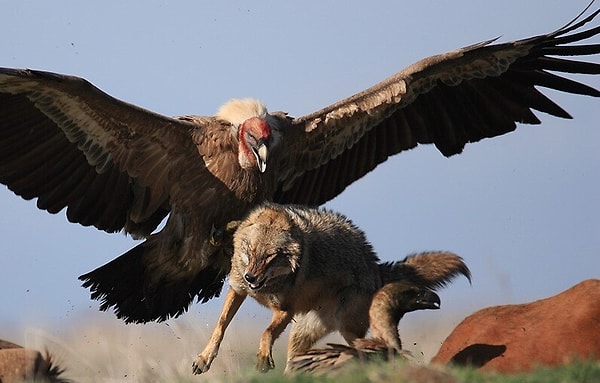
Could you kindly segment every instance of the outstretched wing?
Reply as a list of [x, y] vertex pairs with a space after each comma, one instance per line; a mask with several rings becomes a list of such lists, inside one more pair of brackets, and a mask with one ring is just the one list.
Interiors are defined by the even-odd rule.
[[286, 138], [290, 140], [280, 166], [285, 170], [281, 175], [279, 188], [274, 201], [319, 205], [338, 195], [350, 184], [363, 176], [392, 155], [422, 144], [434, 144], [444, 156], [461, 153], [466, 143], [500, 135], [514, 130], [517, 123], [540, 124], [533, 110], [564, 118], [572, 118], [567, 112], [539, 91], [538, 86], [570, 93], [598, 97], [600, 92], [586, 85], [550, 72], [589, 74], [600, 74], [600, 64], [563, 58], [567, 56], [590, 55], [600, 53], [600, 44], [573, 45], [600, 33], [600, 26], [582, 31], [575, 31], [598, 16], [600, 9], [584, 19], [577, 18], [566, 26], [552, 33], [518, 41], [492, 45], [492, 40], [421, 60], [373, 87], [315, 113], [296, 119]]
[[135, 236], [148, 236], [170, 211], [169, 196], [171, 187], [181, 174], [182, 169], [203, 166], [190, 136], [192, 123], [159, 115], [118, 100], [104, 93], [88, 82], [80, 78], [38, 71], [0, 68], [0, 181], [25, 199], [37, 198], [37, 206], [54, 214], [66, 207], [68, 220], [85, 225], [91, 225], [108, 232], [115, 232], [123, 229]]

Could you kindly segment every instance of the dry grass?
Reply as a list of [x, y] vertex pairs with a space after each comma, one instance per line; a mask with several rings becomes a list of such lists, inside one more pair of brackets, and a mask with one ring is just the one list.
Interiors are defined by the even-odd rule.
[[[202, 317], [192, 312], [161, 324], [127, 325], [107, 315], [100, 319], [80, 320], [67, 328], [59, 330], [31, 327], [25, 330], [26, 346], [43, 350], [48, 349], [66, 370], [65, 376], [76, 382], [208, 382], [236, 381], [252, 372], [260, 336], [270, 319], [270, 313], [263, 308], [241, 310], [228, 329], [219, 354], [208, 373], [198, 376], [191, 375], [191, 363], [207, 342], [217, 318], [216, 312]], [[437, 351], [442, 341], [462, 318], [458, 314], [449, 319], [438, 312], [413, 313], [402, 321], [400, 329], [405, 348], [410, 350], [422, 364], [429, 360]], [[285, 352], [288, 332], [275, 343], [274, 355], [276, 366], [275, 374], [281, 374], [285, 363]], [[330, 336], [322, 342], [343, 342], [339, 336]]]
[[[63, 376], [75, 382], [107, 383], [112, 382], [186, 382], [336, 382], [341, 378], [316, 378], [304, 376], [282, 377], [287, 333], [274, 346], [276, 370], [264, 375], [253, 370], [258, 342], [262, 330], [269, 320], [269, 312], [259, 314], [240, 314], [233, 322], [227, 332], [220, 351], [209, 372], [200, 376], [191, 375], [191, 362], [206, 343], [216, 320], [216, 314], [202, 320], [198, 315], [188, 314], [179, 319], [160, 324], [126, 325], [115, 319], [106, 317], [101, 320], [81, 321], [67, 329], [51, 330], [32, 326], [25, 331], [25, 346], [41, 350], [48, 349], [60, 365], [68, 370]], [[389, 381], [418, 383], [455, 382], [501, 383], [524, 382], [550, 382], [573, 383], [600, 381], [600, 363], [586, 363], [555, 369], [543, 369], [533, 374], [517, 376], [483, 375], [468, 369], [454, 369], [442, 372], [416, 368], [406, 369], [405, 365], [394, 363], [366, 368], [361, 367], [342, 377], [343, 382], [372, 382]], [[460, 319], [460, 315], [443, 316], [421, 315], [416, 313], [402, 321], [400, 328], [405, 347], [411, 351], [421, 364], [425, 364], [434, 354], [443, 340]], [[325, 341], [341, 342], [340, 337], [328, 337]]]

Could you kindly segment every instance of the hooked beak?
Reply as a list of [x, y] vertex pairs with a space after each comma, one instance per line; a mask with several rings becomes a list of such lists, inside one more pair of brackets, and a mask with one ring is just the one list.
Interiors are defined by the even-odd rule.
[[261, 141], [258, 142], [257, 146], [253, 146], [251, 150], [255, 157], [257, 161], [257, 165], [260, 172], [263, 173], [265, 172], [266, 168], [268, 154], [268, 150], [267, 146], [265, 142], [261, 140]]
[[418, 297], [416, 303], [416, 309], [439, 309], [441, 302], [439, 297], [436, 293], [428, 289], [424, 289], [419, 292]]

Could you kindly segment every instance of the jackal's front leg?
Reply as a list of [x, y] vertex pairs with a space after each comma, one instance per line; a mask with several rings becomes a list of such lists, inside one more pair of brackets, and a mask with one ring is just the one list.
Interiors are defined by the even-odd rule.
[[246, 297], [246, 295], [237, 293], [234, 289], [230, 288], [226, 296], [223, 308], [215, 328], [212, 334], [209, 342], [202, 352], [197, 357], [192, 366], [194, 374], [199, 374], [208, 371], [214, 358], [217, 356], [221, 341], [222, 341], [225, 331], [233, 317]]
[[256, 369], [262, 372], [267, 372], [275, 367], [272, 355], [272, 347], [274, 342], [282, 333], [293, 318], [293, 314], [286, 311], [282, 311], [274, 309], [273, 315], [271, 323], [262, 335], [257, 356], [257, 362]]

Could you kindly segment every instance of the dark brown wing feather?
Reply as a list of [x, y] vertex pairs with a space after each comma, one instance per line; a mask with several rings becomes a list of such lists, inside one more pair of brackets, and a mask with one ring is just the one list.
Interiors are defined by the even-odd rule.
[[359, 360], [359, 352], [356, 348], [339, 344], [328, 344], [328, 348], [320, 349], [312, 349], [294, 357], [288, 362], [287, 367], [290, 372], [296, 372], [309, 373], [317, 375], [321, 375], [334, 374], [350, 362]]
[[287, 368], [292, 372], [310, 373], [316, 375], [334, 375], [342, 371], [352, 363], [365, 362], [363, 363], [386, 361], [396, 357], [406, 360], [411, 357], [410, 352], [403, 350], [399, 353], [395, 350], [388, 347], [383, 340], [379, 339], [359, 338], [354, 341], [353, 346], [349, 346], [340, 344], [328, 343], [327, 348], [317, 349], [311, 349], [301, 354], [293, 356], [288, 362]]
[[170, 187], [186, 167], [195, 167], [201, 172], [200, 166], [193, 164], [200, 159], [188, 133], [194, 125], [187, 122], [165, 117], [119, 101], [102, 92], [83, 79], [44, 72], [27, 70], [0, 69], [0, 181], [8, 186], [12, 191], [26, 199], [38, 198], [37, 206], [54, 214], [66, 207], [69, 221], [92, 226], [110, 232], [115, 232], [124, 229], [135, 236], [147, 236], [169, 212]]
[[288, 202], [319, 205], [338, 195], [350, 184], [363, 176], [392, 155], [422, 144], [434, 144], [444, 156], [461, 153], [466, 143], [504, 134], [516, 129], [516, 123], [539, 124], [540, 120], [534, 115], [533, 110], [564, 118], [572, 118], [567, 112], [538, 90], [538, 86], [576, 94], [598, 97], [600, 92], [586, 85], [549, 72], [600, 74], [600, 64], [562, 58], [566, 56], [591, 55], [600, 53], [600, 44], [576, 45], [571, 44], [596, 36], [600, 31], [600, 26], [571, 34], [593, 19], [600, 10], [553, 33], [514, 42], [493, 45], [488, 41], [448, 53], [427, 58], [412, 65], [377, 85], [315, 113], [294, 120], [286, 155], [282, 159], [282, 167], [288, 170], [280, 177], [280, 187], [273, 200], [282, 203]]
[[[142, 322], [165, 319], [183, 313], [194, 299], [205, 301], [219, 294], [230, 265], [226, 244], [216, 246], [209, 243], [211, 225], [221, 227], [231, 220], [240, 219], [253, 203], [264, 198], [248, 192], [242, 185], [255, 185], [252, 181], [244, 183], [238, 173], [236, 136], [231, 133], [230, 126], [213, 118], [192, 116], [175, 119], [162, 116], [112, 98], [83, 79], [44, 72], [0, 68], [0, 182], [25, 199], [36, 199], [39, 208], [55, 213], [65, 208], [70, 221], [112, 232], [123, 230], [146, 240], [116, 259], [80, 277], [94, 299], [100, 300], [102, 310], [114, 307], [116, 315], [129, 322]], [[161, 231], [150, 235], [168, 213], [170, 217]]]

